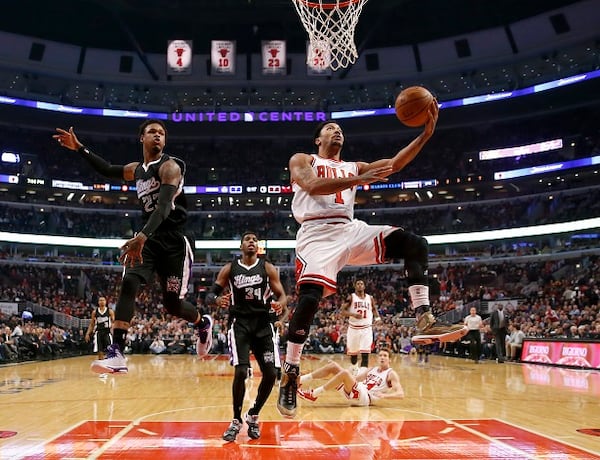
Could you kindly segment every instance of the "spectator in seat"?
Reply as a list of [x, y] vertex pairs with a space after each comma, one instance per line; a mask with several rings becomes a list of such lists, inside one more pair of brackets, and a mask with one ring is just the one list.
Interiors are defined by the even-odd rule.
[[154, 339], [150, 345], [149, 350], [154, 354], [161, 354], [166, 352], [167, 348], [163, 339], [161, 335], [157, 335]]
[[525, 334], [521, 329], [521, 326], [518, 324], [511, 324], [509, 327], [510, 334], [508, 339], [506, 343], [506, 356], [509, 361], [515, 361], [520, 358], [521, 351]]

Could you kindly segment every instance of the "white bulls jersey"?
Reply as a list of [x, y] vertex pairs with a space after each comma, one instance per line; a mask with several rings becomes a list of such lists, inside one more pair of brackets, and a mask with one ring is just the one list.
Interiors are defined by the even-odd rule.
[[387, 381], [389, 372], [393, 369], [391, 367], [383, 371], [378, 371], [379, 367], [374, 367], [369, 370], [366, 377], [362, 383], [366, 386], [367, 390], [371, 393], [376, 393], [386, 389], [390, 387]]
[[351, 302], [348, 311], [351, 313], [356, 313], [360, 314], [361, 318], [356, 318], [352, 316], [349, 317], [349, 326], [353, 328], [364, 328], [372, 325], [373, 321], [373, 309], [372, 297], [366, 293], [364, 298], [359, 297], [356, 293], [351, 293]]
[[[354, 206], [356, 191], [356, 187], [351, 187], [339, 192], [327, 195], [310, 195], [299, 186], [296, 182], [292, 182], [292, 188], [294, 195], [291, 206], [294, 217], [298, 223], [302, 224], [303, 222], [315, 219], [325, 218], [330, 219], [341, 218], [352, 220], [354, 216]], [[330, 159], [325, 159], [313, 154], [312, 157], [312, 167], [318, 177], [328, 178], [349, 177], [358, 176], [358, 165], [354, 162], [347, 162]]]
[[378, 367], [374, 367], [369, 370], [365, 379], [355, 383], [350, 392], [346, 393], [344, 389], [344, 384], [340, 384], [337, 389], [349, 400], [352, 406], [368, 406], [374, 404], [379, 398], [379, 393], [392, 386], [387, 383], [388, 376], [392, 369], [390, 368], [380, 372], [378, 371]]

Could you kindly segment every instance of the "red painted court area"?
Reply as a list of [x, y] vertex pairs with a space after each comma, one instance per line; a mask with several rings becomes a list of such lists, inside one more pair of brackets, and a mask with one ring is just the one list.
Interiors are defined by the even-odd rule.
[[351, 459], [355, 460], [410, 459], [503, 459], [551, 459], [600, 460], [600, 456], [497, 420], [377, 421], [359, 422], [345, 421], [282, 421], [261, 423], [262, 437], [251, 442], [243, 430], [236, 443], [226, 443], [220, 438], [228, 423], [222, 422], [141, 422], [137, 424], [126, 421], [86, 421], [23, 458], [48, 460], [72, 458], [125, 459], [184, 459], [193, 458], [247, 460], [253, 459], [326, 460]]

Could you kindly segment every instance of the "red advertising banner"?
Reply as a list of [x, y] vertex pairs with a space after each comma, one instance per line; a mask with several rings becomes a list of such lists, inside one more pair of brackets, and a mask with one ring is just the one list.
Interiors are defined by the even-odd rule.
[[523, 347], [520, 361], [533, 363], [548, 364], [593, 369], [600, 368], [600, 343], [596, 342], [570, 341], [548, 341], [525, 339], [523, 343]]

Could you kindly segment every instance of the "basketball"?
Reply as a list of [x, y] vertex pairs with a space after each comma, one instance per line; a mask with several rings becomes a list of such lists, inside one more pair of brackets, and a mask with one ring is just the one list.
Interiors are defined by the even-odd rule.
[[409, 127], [417, 127], [422, 126], [427, 122], [428, 116], [428, 110], [431, 104], [434, 99], [432, 94], [426, 88], [419, 86], [413, 86], [407, 88], [400, 92], [395, 101], [395, 111], [398, 119], [405, 125]]

